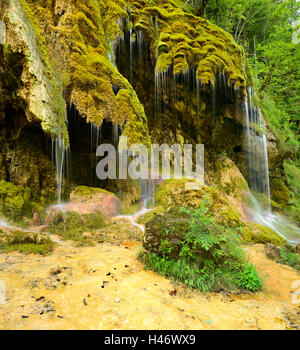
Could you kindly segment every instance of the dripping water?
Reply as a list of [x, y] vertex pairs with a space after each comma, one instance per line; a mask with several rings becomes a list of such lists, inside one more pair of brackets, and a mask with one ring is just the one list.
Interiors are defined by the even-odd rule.
[[264, 126], [260, 110], [253, 102], [253, 93], [251, 89], [248, 89], [248, 99], [246, 96], [244, 104], [245, 125], [246, 145], [248, 157], [248, 168], [249, 172], [248, 181], [250, 189], [267, 197], [268, 204], [269, 211], [271, 207], [270, 191], [269, 172], [267, 146], [267, 138], [264, 130]]
[[54, 142], [55, 146], [55, 163], [56, 167], [57, 187], [57, 198], [58, 204], [61, 204], [62, 196], [63, 182], [64, 170], [66, 154], [65, 142], [61, 134], [60, 134]]
[[130, 68], [129, 66], [130, 72], [130, 82], [132, 85], [133, 79], [133, 40], [132, 36], [133, 32], [131, 28], [129, 31], [130, 38], [129, 36], [130, 44], [130, 57], [129, 62]]
[[269, 173], [267, 142], [267, 136], [265, 132], [262, 134], [264, 127], [261, 112], [258, 106], [257, 108], [253, 101], [253, 92], [248, 88], [248, 92], [249, 104], [247, 98], [245, 99], [244, 110], [246, 129], [246, 144], [248, 155], [248, 159], [249, 177], [248, 181], [250, 189], [255, 193], [262, 194], [267, 198], [267, 206], [263, 206], [253, 194], [249, 194], [250, 200], [250, 215], [253, 221], [257, 223], [270, 228], [293, 245], [299, 244], [300, 240], [300, 229], [285, 218], [272, 212], [271, 205], [270, 184]]

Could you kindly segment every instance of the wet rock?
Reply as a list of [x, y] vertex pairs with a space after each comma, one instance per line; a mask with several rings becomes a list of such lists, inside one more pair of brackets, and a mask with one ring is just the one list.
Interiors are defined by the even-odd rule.
[[77, 212], [81, 214], [89, 214], [97, 211], [101, 212], [104, 216], [116, 216], [121, 206], [121, 202], [113, 193], [97, 188], [88, 187], [84, 186], [79, 186], [70, 194], [70, 203], [68, 203], [66, 209], [69, 211], [73, 211]]
[[42, 221], [40, 217], [38, 212], [34, 212], [33, 217], [30, 223], [33, 226], [40, 226], [42, 225]]

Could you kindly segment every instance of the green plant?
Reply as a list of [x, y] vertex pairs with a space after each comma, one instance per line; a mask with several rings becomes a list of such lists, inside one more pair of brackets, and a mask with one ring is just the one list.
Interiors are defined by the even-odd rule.
[[[229, 229], [217, 223], [209, 214], [204, 200], [199, 209], [185, 208], [187, 207], [174, 208], [167, 213], [165, 221], [163, 220], [164, 216], [156, 216], [152, 220], [146, 227], [150, 228], [152, 224], [156, 231], [161, 238], [158, 250], [142, 254], [141, 259], [146, 267], [165, 276], [182, 282], [186, 284], [191, 288], [195, 288], [205, 292], [226, 290], [231, 291], [243, 290], [252, 292], [262, 289], [262, 282], [254, 266], [248, 263], [241, 246], [240, 238], [236, 230]], [[186, 232], [181, 231], [185, 226]]]
[[250, 264], [245, 267], [243, 271], [240, 272], [240, 276], [238, 282], [238, 284], [241, 288], [249, 290], [253, 292], [255, 292], [262, 289], [262, 281], [258, 275], [256, 267], [251, 264]]
[[279, 263], [283, 264], [288, 265], [299, 270], [300, 270], [300, 257], [297, 253], [288, 251], [286, 248], [281, 248], [279, 252], [280, 257], [278, 261]]

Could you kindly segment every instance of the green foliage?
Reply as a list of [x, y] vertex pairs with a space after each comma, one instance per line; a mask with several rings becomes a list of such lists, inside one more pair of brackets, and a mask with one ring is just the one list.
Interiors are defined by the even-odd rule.
[[[173, 278], [186, 284], [191, 288], [195, 288], [205, 292], [226, 290], [233, 291], [243, 290], [254, 291], [259, 291], [262, 287], [262, 282], [254, 267], [248, 263], [240, 244], [239, 236], [235, 230], [231, 230], [217, 223], [208, 213], [204, 202], [198, 209], [194, 209], [183, 207], [179, 208], [175, 208], [169, 211], [174, 217], [179, 216], [187, 220], [187, 232], [181, 232], [182, 238], [175, 247], [169, 238], [170, 231], [165, 229], [165, 236], [161, 239], [158, 253], [151, 252], [144, 253], [141, 257], [146, 267], [167, 277]], [[156, 227], [157, 222], [154, 218], [153, 223]], [[177, 258], [175, 252], [179, 250]]]
[[299, 250], [297, 251], [298, 250], [294, 247], [289, 245], [278, 247], [271, 245], [267, 245], [265, 249], [266, 249], [266, 253], [267, 257], [271, 259], [276, 261], [278, 263], [290, 266], [300, 271], [300, 259]]
[[17, 251], [21, 253], [28, 254], [33, 254], [48, 255], [52, 253], [54, 247], [54, 243], [50, 239], [49, 237], [44, 235], [22, 231], [14, 231], [4, 232], [0, 229], [0, 251], [8, 253], [13, 251]]
[[245, 267], [245, 269], [240, 273], [240, 277], [238, 281], [238, 285], [242, 288], [254, 292], [262, 289], [262, 282], [257, 272], [257, 268], [251, 264], [250, 264]]
[[16, 221], [21, 220], [26, 215], [31, 216], [31, 205], [30, 201], [31, 197], [30, 188], [23, 188], [16, 186], [10, 182], [0, 181], [0, 212], [9, 219]]
[[95, 236], [96, 230], [99, 230], [105, 226], [105, 221], [103, 215], [98, 211], [88, 214], [80, 214], [76, 212], [66, 212], [68, 213], [57, 212], [52, 219], [48, 229], [49, 232], [57, 234], [61, 236], [65, 240], [72, 240], [76, 242], [81, 243], [85, 245], [93, 245], [96, 240], [97, 242], [97, 236]]
[[279, 263], [283, 264], [288, 265], [299, 270], [300, 270], [300, 257], [297, 253], [289, 251], [285, 248], [284, 247], [280, 249], [279, 254], [280, 254], [280, 258], [278, 260]]

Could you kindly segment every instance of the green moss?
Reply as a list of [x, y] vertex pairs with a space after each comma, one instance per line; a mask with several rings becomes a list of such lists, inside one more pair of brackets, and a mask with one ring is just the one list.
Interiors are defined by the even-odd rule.
[[16, 186], [10, 182], [0, 181], [0, 212], [6, 217], [11, 220], [16, 221], [20, 220], [26, 215], [31, 217], [31, 203], [30, 201], [31, 197], [31, 193], [29, 188], [23, 188]]
[[75, 190], [72, 193], [72, 200], [76, 201], [79, 200], [87, 200], [96, 195], [100, 193], [111, 195], [113, 195], [112, 193], [107, 191], [103, 189], [85, 186], [77, 186]]
[[273, 200], [281, 205], [285, 205], [289, 200], [289, 196], [288, 189], [284, 182], [281, 179], [277, 178], [272, 178], [270, 182], [271, 194], [271, 196]]
[[218, 188], [227, 195], [232, 196], [242, 201], [246, 201], [246, 193], [250, 192], [248, 185], [245, 179], [237, 167], [234, 162], [225, 156], [221, 156], [223, 157], [219, 157], [215, 163], [215, 180], [218, 185]]
[[289, 197], [290, 199], [284, 209], [284, 214], [288, 216], [300, 226], [300, 184], [299, 180], [300, 176], [300, 166], [298, 163], [294, 163], [290, 161], [285, 161], [285, 168], [287, 175], [288, 186], [289, 192]]
[[279, 235], [271, 229], [267, 227], [258, 224], [252, 223], [248, 223], [250, 224], [244, 224], [246, 225], [242, 228], [241, 233], [242, 237], [245, 242], [250, 243], [266, 244], [270, 243], [276, 245], [281, 245], [285, 244], [286, 241]]
[[68, 212], [66, 213], [58, 212], [54, 215], [48, 228], [49, 232], [59, 235], [65, 240], [72, 240], [80, 244], [87, 245], [93, 245], [99, 240], [96, 233], [105, 226], [105, 221], [103, 215], [98, 211], [88, 214], [80, 214], [76, 212]]
[[[216, 74], [219, 73], [226, 73], [229, 83], [233, 83], [238, 87], [245, 91], [246, 80], [251, 83], [251, 75], [248, 69], [244, 78], [245, 55], [243, 49], [235, 43], [231, 35], [213, 24], [202, 18], [193, 15], [182, 10], [182, 6], [173, 1], [156, 1], [155, 5], [150, 1], [143, 1], [135, 0], [132, 5], [133, 24], [135, 29], [142, 29], [152, 41], [152, 47], [154, 52], [158, 57], [156, 68], [156, 72], [163, 72], [167, 70], [169, 66], [173, 65], [173, 74], [178, 74], [183, 73], [189, 68], [196, 68], [196, 76], [203, 84], [214, 83]], [[156, 27], [153, 25], [152, 18], [156, 18]]]
[[159, 206], [154, 209], [148, 212], [142, 216], [139, 217], [137, 222], [140, 224], [145, 224], [150, 221], [157, 215], [163, 214], [164, 210], [162, 207]]
[[39, 234], [21, 231], [11, 231], [4, 233], [1, 230], [0, 235], [0, 251], [8, 252], [17, 251], [26, 254], [35, 254], [48, 255], [52, 253], [54, 247], [54, 243], [50, 239], [48, 236]]
[[198, 190], [189, 190], [188, 184], [195, 181], [192, 180], [182, 179], [181, 180], [171, 179], [172, 180], [167, 180], [157, 187], [155, 194], [155, 201], [156, 205], [160, 206], [167, 210], [175, 206], [186, 206], [195, 208], [199, 208], [204, 202], [207, 207], [211, 215], [221, 224], [227, 227], [238, 227], [242, 225], [240, 216], [232, 207], [225, 197], [219, 191], [212, 187], [204, 186]]

